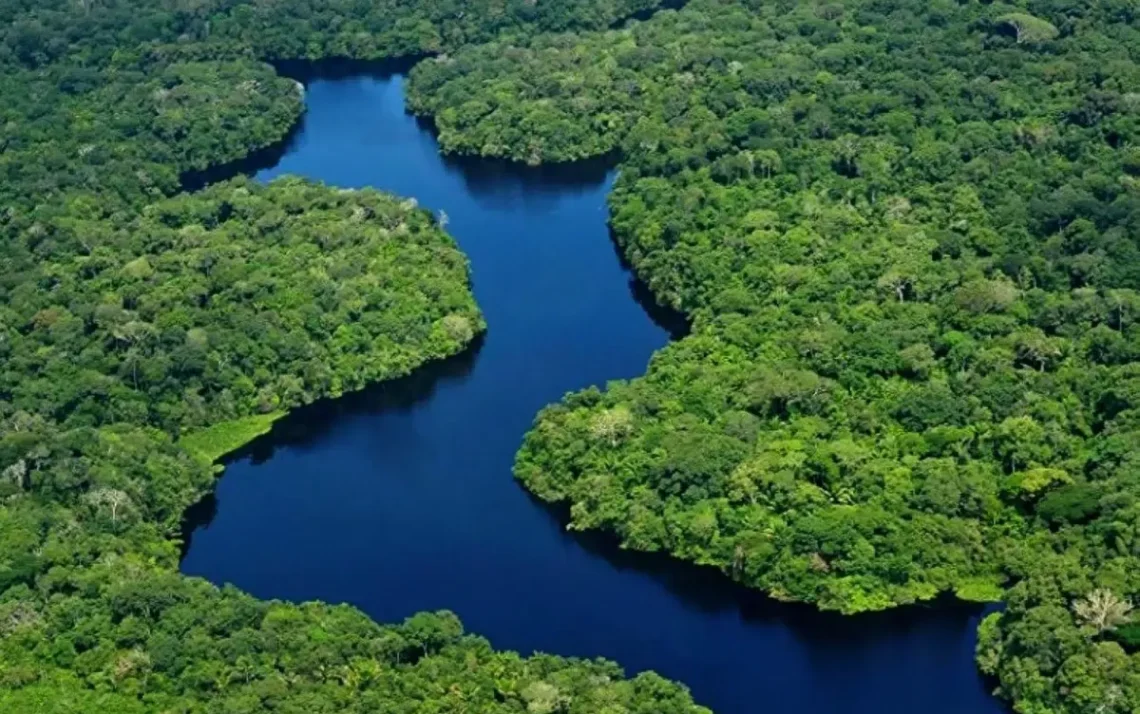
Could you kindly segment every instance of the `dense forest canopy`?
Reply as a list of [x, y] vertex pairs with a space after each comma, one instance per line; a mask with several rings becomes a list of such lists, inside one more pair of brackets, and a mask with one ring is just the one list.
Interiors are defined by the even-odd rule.
[[600, 1], [570, 3], [152, 2], [2, 0], [0, 9], [0, 305], [0, 711], [17, 713], [254, 712], [650, 712], [699, 714], [686, 689], [648, 673], [626, 680], [615, 664], [496, 652], [447, 613], [421, 613], [396, 626], [379, 626], [351, 607], [267, 602], [177, 574], [181, 515], [213, 485], [215, 459], [261, 432], [290, 408], [400, 375], [465, 348], [486, 327], [469, 290], [467, 261], [436, 220], [413, 202], [370, 191], [343, 191], [292, 178], [263, 186], [239, 177], [194, 193], [181, 193], [184, 175], [234, 160], [284, 139], [303, 109], [303, 88], [276, 73], [266, 60], [335, 57], [368, 59], [439, 52], [509, 32], [516, 38], [540, 30], [601, 29], [647, 4]]
[[266, 187], [243, 179], [145, 206], [140, 215], [119, 214], [95, 219], [79, 214], [57, 228], [56, 245], [91, 245], [62, 261], [38, 264], [39, 280], [14, 287], [0, 315], [8, 328], [0, 387], [18, 407], [48, 416], [68, 426], [127, 422], [159, 425], [174, 434], [252, 413], [288, 408], [404, 374], [423, 362], [460, 351], [484, 326], [467, 287], [467, 262], [426, 211], [373, 191], [335, 191], [296, 179], [281, 179]]
[[539, 163], [615, 153], [622, 164], [610, 205], [617, 242], [659, 298], [693, 317], [693, 333], [657, 354], [643, 378], [573, 395], [542, 413], [518, 454], [517, 477], [542, 498], [570, 502], [573, 527], [612, 530], [630, 548], [671, 552], [781, 597], [851, 613], [929, 600], [941, 592], [1007, 604], [981, 626], [977, 661], [1020, 712], [1109, 714], [1140, 709], [1140, 627], [1130, 604], [1140, 595], [1140, 368], [1140, 63], [1136, 8], [1122, 0], [982, 2], [697, 0], [643, 22], [622, 20], [657, 3], [619, 0], [439, 2], [150, 2], [0, 2], [0, 231], [0, 706], [29, 713], [63, 701], [64, 711], [342, 711], [476, 709], [487, 711], [695, 711], [685, 690], [650, 675], [623, 681], [612, 665], [496, 654], [444, 612], [381, 628], [348, 608], [263, 602], [175, 575], [180, 513], [211, 485], [211, 459], [289, 407], [399, 373], [461, 348], [484, 326], [467, 290], [466, 263], [428, 215], [399, 200], [288, 181], [262, 188], [241, 180], [183, 195], [179, 177], [280, 141], [302, 110], [302, 94], [265, 61], [434, 55], [412, 72], [410, 106], [435, 118], [445, 150]]
[[1132, 5], [1044, 0], [1018, 4], [860, 0], [826, 3], [694, 0], [683, 9], [609, 31], [507, 38], [423, 62], [412, 71], [411, 105], [435, 118], [447, 150], [539, 163], [619, 151], [622, 170], [610, 202], [617, 242], [660, 299], [693, 315], [694, 333], [656, 354], [645, 377], [573, 395], [542, 412], [517, 458], [516, 476], [542, 498], [571, 503], [572, 527], [612, 530], [628, 546], [717, 566], [736, 579], [777, 596], [846, 612], [887, 608], [954, 592], [961, 598], [1006, 601], [982, 626], [978, 662], [1022, 712], [1127, 712], [1140, 708], [1140, 630], [1130, 606], [1140, 594], [1140, 381], [1140, 62], [1140, 28]]

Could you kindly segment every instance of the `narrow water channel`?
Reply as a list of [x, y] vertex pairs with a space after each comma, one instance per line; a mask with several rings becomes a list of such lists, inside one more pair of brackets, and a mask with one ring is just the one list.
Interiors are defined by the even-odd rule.
[[974, 668], [971, 651], [980, 610], [953, 605], [854, 618], [819, 614], [806, 607], [780, 605], [736, 588], [714, 573], [657, 558], [620, 552], [603, 538], [566, 533], [560, 513], [535, 502], [510, 476], [512, 457], [537, 410], [569, 391], [641, 374], [650, 356], [679, 329], [676, 319], [655, 309], [624, 268], [607, 233], [605, 199], [614, 174], [604, 163], [529, 170], [483, 161], [453, 161], [441, 158], [431, 133], [404, 112], [402, 75], [313, 78], [307, 85], [308, 113], [300, 129], [259, 180], [291, 172], [343, 187], [372, 186], [408, 197], [448, 216], [448, 228], [471, 260], [475, 293], [490, 326], [485, 339], [468, 353], [389, 385], [299, 411], [230, 462], [215, 496], [197, 509], [182, 568], [185, 573], [236, 585], [260, 597], [352, 603], [380, 621], [398, 620], [419, 610], [447, 608], [499, 648], [613, 658], [631, 672], [650, 669], [690, 685], [696, 699], [719, 714], [790, 711], [800, 714], [983, 714], [1004, 712]]

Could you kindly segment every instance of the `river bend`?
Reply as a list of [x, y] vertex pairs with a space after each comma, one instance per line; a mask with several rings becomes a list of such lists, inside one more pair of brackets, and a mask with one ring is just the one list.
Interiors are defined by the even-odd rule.
[[669, 312], [657, 310], [621, 262], [607, 233], [605, 198], [614, 172], [601, 162], [528, 170], [488, 161], [443, 159], [430, 130], [405, 113], [402, 75], [307, 78], [307, 116], [282, 151], [274, 152], [255, 176], [263, 181], [289, 172], [343, 187], [371, 186], [405, 196], [447, 216], [447, 226], [471, 260], [475, 295], [489, 322], [488, 335], [468, 353], [422, 370], [408, 379], [298, 411], [230, 461], [215, 495], [194, 510], [183, 572], [236, 585], [259, 597], [352, 603], [380, 621], [399, 620], [419, 610], [447, 608], [499, 648], [614, 658], [630, 672], [651, 669], [689, 685], [696, 699], [720, 714], [785, 711], [801, 714], [996, 714], [1004, 711], [974, 667], [972, 653], [979, 609], [954, 605], [848, 618], [777, 604], [733, 586], [717, 574], [655, 557], [623, 553], [601, 537], [566, 533], [561, 514], [533, 500], [510, 476], [513, 455], [537, 411], [572, 390], [642, 374], [652, 353], [684, 327]]

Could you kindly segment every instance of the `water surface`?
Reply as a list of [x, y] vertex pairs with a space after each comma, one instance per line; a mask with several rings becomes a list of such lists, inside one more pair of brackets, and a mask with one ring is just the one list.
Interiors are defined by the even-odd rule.
[[779, 605], [733, 586], [719, 575], [659, 558], [620, 552], [603, 538], [566, 533], [561, 514], [534, 501], [510, 476], [512, 457], [538, 409], [573, 390], [643, 374], [649, 357], [680, 327], [652, 303], [623, 266], [607, 233], [605, 199], [614, 174], [602, 163], [529, 171], [492, 162], [444, 160], [429, 130], [404, 113], [402, 76], [315, 78], [307, 84], [308, 113], [301, 127], [259, 180], [290, 172], [344, 187], [372, 186], [406, 196], [448, 216], [448, 228], [471, 260], [475, 294], [490, 326], [486, 338], [468, 352], [399, 382], [296, 412], [229, 465], [214, 497], [199, 508], [182, 571], [220, 583], [231, 582], [260, 597], [353, 603], [380, 621], [395, 621], [423, 609], [449, 608], [499, 648], [613, 658], [631, 672], [650, 669], [690, 685], [696, 699], [721, 714], [786, 711], [802, 714], [982, 714], [1003, 712], [972, 665], [972, 651], [979, 610], [952, 606], [853, 618], [817, 614], [811, 608]]

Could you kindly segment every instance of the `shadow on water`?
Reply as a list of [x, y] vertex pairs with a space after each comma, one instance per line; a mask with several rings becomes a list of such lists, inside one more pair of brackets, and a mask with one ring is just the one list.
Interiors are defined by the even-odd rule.
[[661, 2], [657, 3], [650, 7], [644, 8], [616, 21], [611, 25], [611, 29], [624, 29], [632, 22], [643, 22], [650, 19], [659, 12], [665, 10], [680, 10], [687, 4], [688, 0], [664, 0]]
[[691, 609], [707, 614], [730, 612], [738, 614], [743, 622], [751, 624], [778, 624], [791, 630], [799, 637], [827, 647], [842, 648], [865, 642], [869, 637], [882, 638], [905, 634], [918, 626], [928, 626], [938, 618], [954, 623], [962, 616], [973, 616], [997, 610], [998, 606], [963, 602], [947, 594], [925, 603], [885, 611], [865, 613], [853, 616], [819, 610], [809, 604], [778, 601], [759, 591], [740, 584], [718, 569], [682, 561], [663, 553], [652, 553], [623, 549], [615, 535], [596, 530], [584, 531], [566, 530], [570, 517], [568, 504], [546, 502], [527, 491], [529, 500], [583, 550], [605, 561], [618, 572], [636, 573], [650, 578]]
[[671, 341], [676, 341], [688, 335], [691, 331], [691, 321], [683, 312], [660, 302], [647, 284], [639, 277], [635, 268], [629, 261], [621, 249], [617, 234], [609, 224], [607, 228], [610, 240], [620, 265], [630, 276], [628, 283], [631, 296], [653, 322], [668, 333]]
[[[617, 162], [617, 155], [607, 155], [575, 162], [545, 164], [531, 166], [511, 161], [474, 156], [444, 155], [441, 160], [448, 169], [457, 173], [462, 177], [465, 187], [473, 196], [486, 199], [513, 196], [525, 191], [531, 194], [537, 193], [555, 196], [595, 189], [605, 181]], [[431, 121], [417, 117], [417, 124], [431, 132], [433, 137], [438, 136], [438, 132]]]
[[274, 424], [270, 433], [252, 442], [232, 455], [227, 461], [248, 458], [253, 466], [268, 462], [274, 455], [275, 450], [284, 447], [303, 448], [319, 441], [338, 426], [338, 421], [356, 416], [373, 416], [385, 413], [407, 412], [430, 400], [439, 388], [447, 384], [459, 384], [469, 377], [475, 365], [485, 337], [481, 334], [461, 353], [420, 367], [405, 377], [372, 385], [361, 390], [335, 398], [324, 399], [294, 410]]
[[382, 80], [407, 73], [417, 64], [430, 55], [411, 55], [402, 57], [378, 60], [361, 60], [346, 58], [327, 58], [319, 61], [303, 60], [278, 60], [271, 63], [277, 73], [307, 85], [316, 80], [368, 77]]
[[[636, 277], [630, 277], [629, 282], [629, 287], [632, 298], [644, 311], [654, 323], [668, 333], [672, 342], [688, 335], [691, 330], [691, 325], [685, 314], [659, 302], [646, 283]], [[619, 250], [616, 245], [614, 250]]]
[[[481, 333], [463, 352], [418, 368], [405, 377], [372, 385], [337, 398], [323, 399], [296, 409], [275, 423], [270, 431], [226, 456], [222, 462], [223, 466], [246, 459], [254, 466], [268, 462], [281, 447], [303, 448], [316, 442], [336, 428], [340, 420], [356, 416], [372, 416], [387, 412], [406, 412], [431, 399], [440, 386], [462, 382], [471, 374], [486, 337]], [[212, 490], [185, 512], [181, 527], [182, 557], [189, 551], [194, 530], [209, 526], [218, 513], [218, 497]]]
[[297, 138], [304, 133], [306, 125], [303, 113], [280, 141], [249, 153], [243, 158], [213, 166], [204, 170], [184, 172], [180, 177], [180, 186], [183, 191], [199, 191], [212, 184], [231, 179], [239, 175], [252, 175], [264, 169], [277, 165], [281, 159], [295, 149]]

